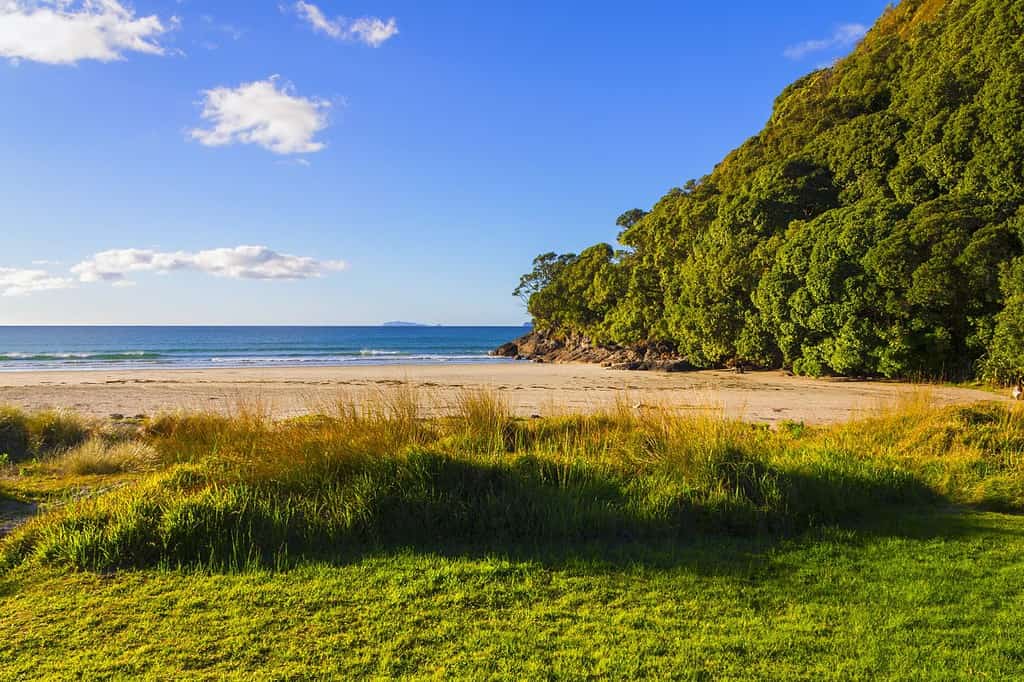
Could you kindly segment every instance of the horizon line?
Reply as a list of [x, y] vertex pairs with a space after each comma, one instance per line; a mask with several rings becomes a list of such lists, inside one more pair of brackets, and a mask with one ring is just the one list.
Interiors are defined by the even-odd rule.
[[296, 327], [309, 327], [336, 328], [351, 327], [374, 328], [435, 328], [439, 327], [454, 328], [483, 327], [500, 327], [519, 328], [532, 326], [532, 322], [512, 323], [413, 323], [394, 324], [386, 322], [382, 323], [245, 323], [223, 324], [193, 323], [50, 323], [0, 323], [0, 328], [49, 327], [220, 327], [224, 328], [235, 327], [277, 327], [281, 328]]

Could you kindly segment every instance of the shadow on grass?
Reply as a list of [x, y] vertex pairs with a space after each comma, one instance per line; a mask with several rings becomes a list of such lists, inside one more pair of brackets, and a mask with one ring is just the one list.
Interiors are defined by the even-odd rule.
[[[699, 482], [653, 476], [622, 477], [526, 457], [501, 465], [420, 452], [401, 462], [388, 462], [337, 488], [304, 488], [279, 484], [213, 486], [199, 489], [169, 487], [106, 506], [102, 499], [85, 510], [33, 526], [0, 548], [1, 565], [11, 568], [33, 558], [48, 564], [100, 571], [161, 566], [229, 572], [268, 568], [284, 570], [307, 563], [347, 564], [375, 555], [410, 552], [448, 557], [504, 557], [556, 567], [586, 566], [588, 572], [639, 565], [661, 568], [685, 566], [698, 573], [746, 575], [773, 548], [794, 538], [811, 539], [820, 529], [847, 530], [850, 543], [880, 537], [954, 537], [972, 532], [966, 518], [913, 476], [890, 471], [825, 468], [792, 472], [740, 457], [725, 458], [701, 473]], [[906, 522], [923, 512], [931, 521], [922, 524]]]
[[928, 542], [934, 540], [954, 541], [980, 538], [1018, 540], [1024, 539], [1024, 523], [1019, 517], [941, 505], [916, 505], [892, 508], [876, 517], [810, 528], [790, 534], [758, 534], [746, 536], [703, 534], [680, 538], [652, 537], [647, 540], [531, 543], [484, 541], [456, 544], [429, 542], [407, 543], [383, 543], [372, 546], [342, 548], [332, 554], [315, 553], [290, 557], [287, 563], [273, 568], [286, 571], [311, 563], [332, 566], [342, 566], [370, 559], [400, 556], [404, 554], [426, 555], [446, 560], [497, 560], [538, 565], [546, 570], [573, 571], [589, 576], [615, 574], [639, 568], [656, 571], [682, 570], [698, 576], [757, 582], [779, 578], [780, 566], [773, 560], [780, 551], [822, 545], [857, 550], [890, 539]]
[[677, 539], [659, 538], [632, 541], [548, 542], [538, 543], [483, 541], [456, 544], [422, 543], [386, 543], [340, 549], [333, 553], [317, 553], [290, 557], [286, 563], [272, 568], [288, 571], [312, 563], [333, 566], [343, 566], [370, 559], [411, 554], [449, 560], [496, 560], [538, 565], [546, 570], [577, 571], [588, 576], [621, 572], [626, 569], [669, 570], [682, 568], [697, 575], [747, 578], [764, 563], [772, 549], [790, 540], [781, 536], [737, 537], [718, 535], [703, 536]]

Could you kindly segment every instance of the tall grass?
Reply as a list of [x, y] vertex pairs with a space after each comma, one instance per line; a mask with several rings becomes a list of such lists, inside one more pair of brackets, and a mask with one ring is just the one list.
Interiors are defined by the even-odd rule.
[[8, 407], [0, 407], [0, 455], [6, 455], [9, 462], [19, 462], [34, 458], [43, 457], [79, 445], [88, 439], [94, 427], [84, 419], [66, 411], [58, 410], [50, 410], [29, 414], [19, 409]]
[[70, 475], [100, 475], [131, 472], [140, 473], [157, 470], [162, 463], [158, 452], [148, 443], [133, 441], [109, 442], [100, 438], [94, 438], [55, 457], [47, 463], [51, 469]]
[[825, 456], [832, 452], [857, 453], [911, 474], [938, 494], [958, 504], [972, 505], [991, 510], [1017, 512], [1024, 511], [1024, 411], [1019, 406], [990, 403], [937, 409], [920, 396], [855, 424], [844, 425], [825, 430], [817, 440], [816, 451]]
[[8, 566], [32, 560], [94, 570], [160, 564], [241, 568], [307, 556], [331, 557], [384, 544], [443, 546], [455, 544], [605, 541], [658, 537], [683, 538], [699, 533], [793, 533], [817, 524], [856, 523], [905, 506], [953, 502], [1024, 511], [1024, 423], [1018, 410], [994, 405], [940, 409], [920, 404], [907, 404], [855, 424], [826, 428], [791, 427], [774, 430], [706, 414], [619, 405], [599, 414], [518, 420], [498, 393], [464, 393], [443, 416], [424, 417], [423, 396], [403, 388], [366, 400], [341, 399], [313, 416], [274, 422], [262, 410], [246, 409], [229, 416], [192, 413], [156, 417], [131, 441], [112, 443], [93, 440], [53, 460], [53, 466], [68, 473], [139, 472], [138, 484], [70, 504], [28, 525], [0, 548], [0, 562]]
[[30, 451], [30, 437], [27, 416], [19, 410], [7, 407], [0, 407], [0, 456], [5, 456], [4, 459], [12, 462], [21, 461], [28, 458]]

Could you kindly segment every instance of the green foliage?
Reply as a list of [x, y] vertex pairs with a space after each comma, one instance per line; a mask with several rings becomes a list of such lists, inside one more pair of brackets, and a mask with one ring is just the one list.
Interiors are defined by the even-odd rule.
[[695, 366], [718, 366], [738, 360], [810, 374], [965, 377], [981, 372], [1004, 383], [1024, 374], [1024, 277], [1018, 261], [1024, 251], [1024, 231], [1019, 213], [1024, 197], [1024, 0], [905, 0], [887, 11], [853, 54], [832, 67], [807, 74], [780, 94], [766, 128], [727, 156], [709, 176], [668, 193], [648, 214], [636, 208], [620, 216], [622, 254], [602, 245], [589, 253], [588, 262], [558, 270], [528, 300], [539, 328], [621, 345], [644, 340], [669, 341]]
[[616, 225], [626, 230], [630, 228], [646, 216], [648, 213], [638, 208], [634, 208], [621, 214], [616, 221]]
[[559, 266], [549, 284], [529, 297], [529, 310], [540, 328], [562, 330], [578, 331], [597, 339], [604, 338], [604, 321], [609, 312], [614, 309], [623, 288], [625, 271], [618, 266], [617, 255], [609, 244], [599, 244], [585, 250], [577, 256], [558, 256]]
[[[1001, 265], [1000, 290], [1006, 303], [993, 320], [994, 327], [988, 354], [982, 362], [983, 373], [990, 379], [1007, 385], [1024, 377], [1024, 257], [1019, 257]], [[1008, 223], [1008, 230], [1020, 238], [1024, 238], [1024, 209], [1021, 209], [1015, 219]]]
[[551, 284], [556, 279], [563, 268], [574, 261], [576, 256], [572, 254], [559, 255], [552, 252], [536, 256], [533, 262], [533, 270], [521, 277], [520, 282], [513, 294], [528, 303], [531, 297]]

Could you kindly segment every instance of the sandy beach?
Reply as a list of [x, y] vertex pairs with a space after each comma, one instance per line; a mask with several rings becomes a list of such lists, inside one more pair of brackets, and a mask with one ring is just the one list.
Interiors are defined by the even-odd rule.
[[894, 403], [903, 396], [924, 394], [937, 405], [1008, 399], [985, 391], [949, 387], [793, 377], [780, 372], [752, 372], [741, 375], [723, 371], [672, 373], [615, 371], [587, 364], [550, 365], [529, 363], [422, 365], [173, 370], [0, 372], [0, 402], [28, 409], [65, 408], [90, 416], [153, 414], [181, 409], [228, 411], [243, 403], [258, 403], [278, 418], [305, 413], [342, 397], [358, 399], [405, 384], [415, 387], [428, 405], [450, 405], [460, 392], [483, 389], [498, 391], [521, 416], [571, 411], [592, 412], [622, 400], [646, 406], [666, 405], [694, 409], [708, 409], [754, 422], [773, 423], [789, 420], [811, 423], [829, 423], [849, 420]]

